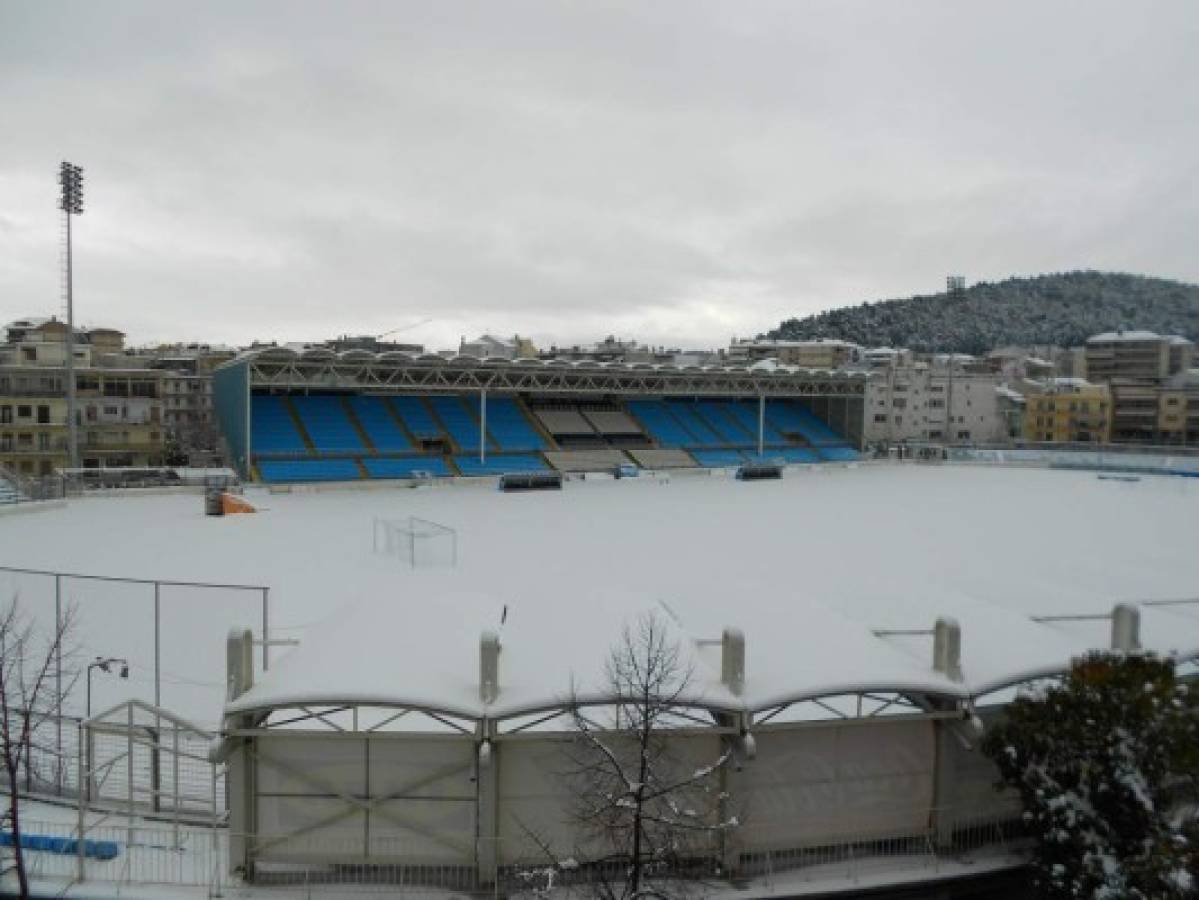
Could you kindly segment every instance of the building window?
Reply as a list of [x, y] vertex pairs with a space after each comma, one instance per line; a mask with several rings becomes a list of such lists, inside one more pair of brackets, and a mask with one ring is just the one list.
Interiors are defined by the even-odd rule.
[[29, 419], [32, 415], [32, 407], [28, 405], [21, 405], [17, 407], [17, 418]]
[[0, 423], [10, 424], [13, 420], [13, 411], [11, 406], [6, 405], [4, 406], [0, 406]]
[[874, 422], [878, 423], [887, 421], [887, 414], [875, 414], [874, 418]]
[[38, 407], [37, 412], [37, 422], [40, 424], [50, 424], [50, 410], [49, 406], [43, 405]]

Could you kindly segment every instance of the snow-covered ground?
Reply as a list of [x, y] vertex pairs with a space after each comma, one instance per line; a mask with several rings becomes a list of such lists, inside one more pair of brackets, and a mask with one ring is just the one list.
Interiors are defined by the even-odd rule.
[[[888, 465], [789, 471], [782, 482], [740, 483], [725, 475], [570, 482], [559, 492], [500, 494], [489, 484], [273, 494], [254, 489], [246, 493], [258, 514], [209, 518], [197, 494], [126, 495], [72, 500], [65, 508], [0, 518], [0, 565], [141, 578], [241, 583], [270, 586], [272, 637], [296, 637], [304, 644], [295, 651], [275, 648], [274, 659], [308, 650], [311, 658], [327, 669], [309, 676], [352, 678], [352, 669], [376, 671], [361, 657], [394, 648], [449, 697], [476, 694], [478, 633], [500, 626], [501, 610], [508, 695], [565, 690], [572, 674], [597, 667], [621, 622], [640, 608], [664, 602], [693, 638], [717, 638], [725, 625], [747, 633], [747, 691], [765, 695], [855, 675], [933, 678], [926, 638], [874, 638], [871, 629], [888, 627], [930, 627], [938, 615], [954, 615], [963, 624], [963, 666], [969, 686], [1107, 641], [1107, 622], [1034, 624], [1029, 614], [1106, 613], [1116, 601], [1196, 596], [1199, 583], [1199, 480], [1147, 476], [1137, 483], [1097, 479], [1094, 473], [945, 466]], [[163, 588], [163, 705], [200, 723], [217, 723], [223, 698], [225, 634], [233, 624], [261, 627], [256, 594]], [[153, 698], [153, 588], [86, 581], [64, 581], [64, 593], [80, 610], [78, 659], [102, 655], [129, 658], [129, 682], [98, 673], [93, 679], [93, 711], [133, 696]], [[414, 568], [371, 547], [375, 519], [420, 516], [458, 531], [458, 564]], [[1147, 609], [1142, 613], [1146, 644], [1161, 650], [1199, 651], [1199, 605]], [[53, 614], [53, 579], [0, 573], [0, 596], [12, 593], [43, 620]], [[362, 638], [360, 657], [311, 657], [311, 649], [352, 621]], [[82, 686], [71, 706], [82, 707]]]

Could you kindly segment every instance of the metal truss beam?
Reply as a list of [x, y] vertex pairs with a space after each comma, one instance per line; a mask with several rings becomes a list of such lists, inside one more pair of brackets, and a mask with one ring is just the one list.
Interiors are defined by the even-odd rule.
[[391, 393], [405, 391], [436, 392], [466, 392], [485, 391], [570, 395], [636, 394], [641, 395], [806, 397], [863, 397], [866, 378], [817, 373], [775, 374], [721, 370], [709, 372], [674, 372], [630, 370], [610, 371], [551, 367], [540, 368], [469, 366], [455, 363], [401, 366], [395, 364], [256, 359], [250, 363], [251, 387], [283, 391], [348, 390]]

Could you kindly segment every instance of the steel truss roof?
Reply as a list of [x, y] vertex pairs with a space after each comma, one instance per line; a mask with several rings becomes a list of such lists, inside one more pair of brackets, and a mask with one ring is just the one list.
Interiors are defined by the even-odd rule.
[[642, 395], [725, 396], [795, 396], [856, 398], [864, 395], [866, 375], [815, 371], [758, 371], [727, 369], [709, 371], [581, 368], [574, 366], [501, 366], [452, 361], [433, 363], [416, 362], [277, 359], [266, 356], [248, 360], [251, 387], [293, 391], [324, 390], [454, 392], [494, 391], [499, 392], [576, 395], [638, 394]]

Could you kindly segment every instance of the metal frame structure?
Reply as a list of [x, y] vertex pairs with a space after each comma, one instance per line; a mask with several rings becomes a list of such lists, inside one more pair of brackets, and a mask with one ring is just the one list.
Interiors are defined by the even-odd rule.
[[338, 354], [323, 350], [292, 351], [283, 347], [251, 352], [225, 365], [249, 365], [251, 389], [397, 391], [497, 392], [582, 395], [633, 394], [646, 395], [772, 397], [829, 397], [862, 398], [868, 374], [788, 368], [754, 369], [739, 367], [678, 367], [665, 365], [576, 363], [560, 361], [478, 359], [466, 357], [415, 356], [399, 352], [376, 355], [360, 350]]
[[[488, 631], [479, 640], [478, 713], [404, 701], [402, 686], [393, 701], [346, 696], [343, 702], [299, 695], [260, 706], [251, 700], [252, 674], [246, 663], [253, 636], [231, 634], [229, 648], [231, 697], [216, 758], [229, 761], [232, 833], [246, 836], [231, 847], [230, 865], [254, 879], [259, 864], [330, 866], [345, 863], [458, 867], [483, 885], [495, 883], [506, 867], [529, 864], [520, 834], [508, 820], [520, 815], [551, 817], [563, 799], [550, 778], [553, 751], [573, 733], [565, 720], [580, 707], [600, 709], [617, 705], [620, 698], [603, 694], [524, 700], [514, 708], [495, 705], [503, 696], [498, 639]], [[984, 684], [965, 685], [961, 663], [961, 630], [953, 619], [941, 618], [930, 628], [879, 628], [876, 638], [930, 638], [929, 681], [921, 684], [859, 684], [822, 692], [798, 690], [755, 701], [744, 695], [745, 646], [739, 630], [726, 628], [722, 639], [695, 643], [720, 645], [720, 681], [682, 696], [666, 739], [681, 748], [699, 746], [729, 753], [736, 764], [723, 773], [723, 792], [759, 806], [760, 819], [749, 833], [721, 845], [720, 862], [727, 872], [762, 853], [791, 853], [860, 836], [862, 840], [897, 838], [927, 825], [936, 847], [952, 847], [962, 826], [961, 813], [1007, 822], [1019, 813], [1014, 797], [994, 793], [995, 773], [991, 762], [972, 751], [981, 735], [979, 720], [994, 713], [974, 705], [1001, 689], [1067, 672], [1071, 661]], [[1111, 621], [1111, 649], [1127, 653], [1140, 648], [1140, 607], [1199, 603], [1185, 599], [1117, 604], [1109, 613], [1030, 618], [1048, 626], [1062, 618]], [[441, 801], [459, 805], [454, 834], [476, 833], [474, 847], [447, 838], [447, 820], [429, 805]], [[356, 823], [361, 843], [332, 852], [322, 839], [345, 836], [336, 830], [347, 820]], [[797, 811], [810, 808], [820, 796], [837, 812], [822, 825]], [[380, 765], [408, 773], [394, 784]], [[438, 793], [424, 788], [449, 779]]]

